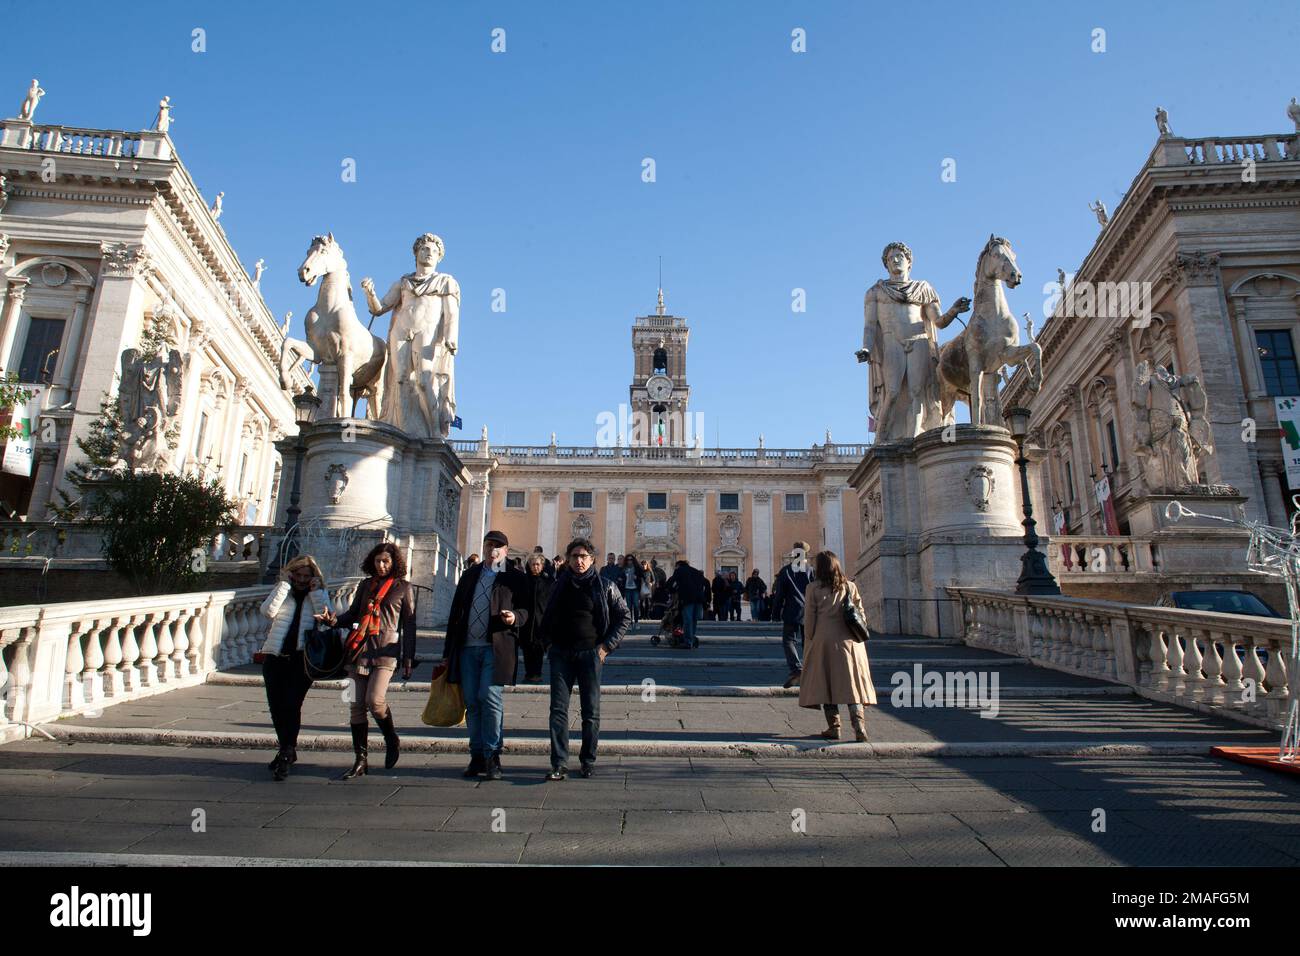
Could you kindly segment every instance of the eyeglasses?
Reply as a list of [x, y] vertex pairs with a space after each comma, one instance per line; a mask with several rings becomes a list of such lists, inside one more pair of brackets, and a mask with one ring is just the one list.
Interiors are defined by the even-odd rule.
[[570, 559], [590, 559], [592, 555], [585, 553], [580, 553], [576, 552], [569, 555]]

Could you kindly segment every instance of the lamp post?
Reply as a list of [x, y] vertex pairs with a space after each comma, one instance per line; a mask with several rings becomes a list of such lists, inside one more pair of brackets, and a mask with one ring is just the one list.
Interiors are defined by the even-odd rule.
[[294, 447], [295, 457], [293, 478], [283, 538], [268, 567], [264, 579], [265, 583], [274, 583], [279, 574], [283, 559], [290, 559], [297, 554], [296, 532], [300, 511], [301, 472], [306, 449], [305, 430], [312, 422], [322, 402], [309, 385], [293, 399], [295, 420], [299, 427]]
[[1039, 542], [1032, 513], [1032, 507], [1027, 476], [1027, 459], [1024, 452], [1024, 444], [1031, 414], [1029, 410], [1013, 406], [1005, 411], [1004, 416], [1009, 430], [1017, 445], [1017, 464], [1020, 473], [1024, 519], [1022, 523], [1025, 529], [1024, 542], [1026, 550], [1021, 559], [1022, 569], [1015, 590], [1017, 594], [1048, 595], [1060, 595], [1061, 591], [1057, 582], [1048, 569], [1046, 556], [1037, 549]]

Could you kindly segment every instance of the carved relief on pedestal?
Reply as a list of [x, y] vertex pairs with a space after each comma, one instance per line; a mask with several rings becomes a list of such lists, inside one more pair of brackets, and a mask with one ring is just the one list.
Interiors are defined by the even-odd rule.
[[882, 497], [880, 489], [876, 488], [868, 492], [862, 500], [861, 511], [863, 538], [870, 538], [879, 532], [883, 524]]
[[969, 469], [964, 480], [965, 486], [973, 504], [978, 511], [985, 512], [989, 510], [990, 502], [996, 486], [993, 469], [984, 465], [976, 465]]
[[327, 494], [331, 504], [338, 505], [349, 482], [349, 477], [346, 467], [339, 463], [334, 463], [327, 470], [324, 476]]
[[437, 528], [448, 536], [454, 536], [460, 508], [460, 490], [443, 475], [439, 475], [439, 486], [436, 499], [435, 510], [435, 520]]

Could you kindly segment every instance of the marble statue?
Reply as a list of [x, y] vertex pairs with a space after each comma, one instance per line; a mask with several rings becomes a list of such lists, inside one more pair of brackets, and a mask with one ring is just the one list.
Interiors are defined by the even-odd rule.
[[417, 269], [394, 282], [382, 299], [377, 297], [373, 281], [368, 277], [362, 281], [370, 313], [376, 317], [391, 310], [383, 420], [418, 438], [446, 438], [455, 417], [454, 360], [458, 345], [460, 290], [453, 276], [435, 271], [446, 250], [440, 237], [427, 233], [417, 238], [412, 246]]
[[154, 123], [154, 129], [161, 133], [168, 133], [171, 120], [171, 113], [170, 96], [164, 96], [159, 104], [159, 110]]
[[260, 290], [260, 281], [265, 269], [264, 259], [259, 258], [254, 265], [253, 287]]
[[288, 368], [304, 360], [333, 367], [337, 371], [333, 390], [321, 389], [322, 410], [328, 418], [355, 417], [356, 404], [363, 396], [367, 401], [367, 419], [378, 420], [383, 416], [385, 401], [384, 366], [392, 363], [383, 340], [360, 323], [355, 310], [347, 264], [340, 246], [331, 234], [315, 236], [298, 271], [299, 280], [309, 287], [321, 280], [317, 301], [305, 317], [306, 342], [287, 336], [289, 313], [286, 317], [280, 364], [280, 387], [289, 390]]
[[1168, 122], [1168, 112], [1162, 107], [1157, 106], [1155, 116], [1155, 120], [1161, 137], [1170, 136], [1171, 134]]
[[1136, 366], [1131, 402], [1135, 417], [1135, 454], [1144, 481], [1151, 493], [1170, 493], [1200, 484], [1199, 467], [1202, 460], [1214, 451], [1213, 436], [1206, 414], [1207, 398], [1198, 377], [1193, 375], [1175, 376], [1162, 367], [1145, 360]]
[[210, 210], [214, 221], [218, 221], [222, 215], [223, 209], [223, 203], [224, 191], [217, 194], [213, 205]]
[[976, 425], [1003, 427], [996, 372], [1004, 365], [1015, 367], [1028, 364], [1031, 376], [1029, 386], [1031, 394], [1039, 390], [1042, 379], [1042, 349], [1037, 343], [1019, 344], [1019, 324], [1006, 299], [1003, 283], [1013, 289], [1023, 280], [1014, 251], [1008, 239], [991, 235], [977, 261], [973, 310], [967, 327], [940, 349], [939, 366], [941, 412], [944, 421], [950, 421], [953, 406], [960, 397], [969, 404], [971, 422]]
[[1062, 292], [1065, 290], [1067, 283], [1067, 277], [1065, 272], [1063, 269], [1057, 268], [1058, 278], [1058, 284]]
[[8, 197], [6, 177], [4, 175], [0, 175], [0, 211], [2, 211], [7, 203]]
[[33, 118], [34, 112], [41, 98], [45, 95], [45, 91], [39, 87], [38, 79], [33, 79], [29, 89], [20, 107], [19, 119], [30, 122]]
[[123, 428], [121, 455], [131, 469], [154, 470], [168, 468], [171, 451], [166, 435], [169, 424], [175, 419], [181, 402], [183, 359], [180, 350], [171, 348], [167, 340], [161, 337], [152, 353], [129, 348], [123, 351], [120, 362], [119, 407]]
[[1292, 97], [1287, 109], [1287, 116], [1294, 122], [1297, 132], [1300, 132], [1300, 103], [1298, 103], [1296, 97]]
[[1034, 325], [1032, 316], [1030, 312], [1026, 311], [1023, 315], [1025, 321], [1027, 337], [1028, 341], [1033, 342], [1036, 338], [1034, 331]]
[[1088, 208], [1095, 213], [1097, 219], [1101, 227], [1105, 228], [1108, 224], [1108, 213], [1106, 207], [1099, 198], [1094, 203], [1089, 204]]
[[859, 362], [870, 362], [870, 412], [876, 420], [876, 435], [879, 442], [908, 440], [943, 424], [938, 386], [936, 329], [946, 328], [960, 313], [970, 309], [970, 299], [961, 298], [946, 312], [941, 313], [939, 296], [927, 281], [910, 279], [912, 252], [904, 243], [894, 242], [885, 247], [881, 258], [890, 275], [867, 290], [864, 300], [864, 328], [863, 347], [855, 353]]
[[288, 338], [290, 325], [293, 314], [293, 311], [286, 311], [281, 329], [283, 339], [284, 338]]

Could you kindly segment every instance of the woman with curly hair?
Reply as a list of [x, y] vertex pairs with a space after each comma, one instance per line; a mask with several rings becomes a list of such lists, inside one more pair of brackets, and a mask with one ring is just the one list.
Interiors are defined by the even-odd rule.
[[373, 715], [386, 743], [385, 768], [390, 770], [399, 759], [399, 744], [386, 694], [400, 657], [403, 668], [403, 679], [409, 679], [413, 667], [416, 635], [415, 601], [414, 590], [406, 580], [407, 566], [401, 551], [390, 541], [374, 547], [362, 562], [362, 571], [369, 577], [359, 585], [350, 608], [337, 618], [330, 611], [319, 617], [329, 625], [361, 629], [365, 643], [354, 664], [349, 667], [355, 691], [350, 706], [350, 720], [355, 760], [343, 780], [366, 774], [368, 769], [367, 712]]

